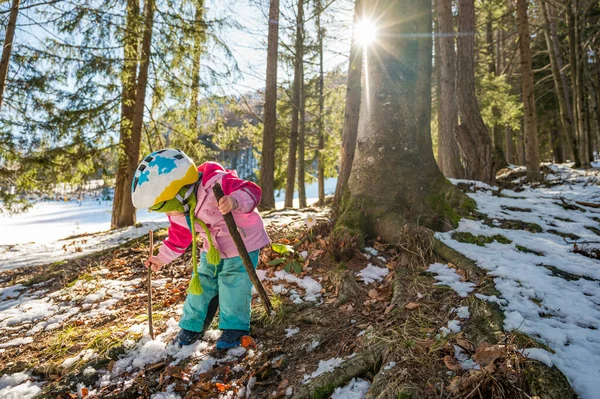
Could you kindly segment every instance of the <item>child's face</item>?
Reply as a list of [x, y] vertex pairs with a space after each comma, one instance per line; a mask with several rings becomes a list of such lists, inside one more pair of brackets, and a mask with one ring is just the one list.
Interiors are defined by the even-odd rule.
[[170, 216], [179, 216], [184, 214], [183, 212], [177, 211], [170, 211], [165, 213], [167, 214], [165, 215]]

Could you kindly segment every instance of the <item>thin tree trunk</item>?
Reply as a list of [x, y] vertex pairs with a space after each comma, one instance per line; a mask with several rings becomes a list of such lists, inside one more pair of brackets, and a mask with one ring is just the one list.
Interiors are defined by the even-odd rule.
[[338, 204], [346, 189], [348, 180], [351, 172], [355, 152], [362, 90], [361, 84], [363, 64], [363, 50], [356, 39], [354, 30], [361, 14], [362, 9], [361, 0], [355, 0], [353, 27], [353, 33], [351, 41], [350, 55], [345, 103], [344, 120], [340, 153], [340, 168], [335, 193], [334, 202]]
[[317, 158], [318, 166], [318, 200], [320, 205], [323, 205], [325, 200], [325, 191], [324, 187], [325, 181], [324, 149], [325, 145], [324, 118], [324, 71], [323, 48], [323, 44], [324, 30], [321, 26], [322, 0], [318, 0], [316, 8], [317, 16], [316, 22], [317, 34], [317, 41], [319, 56], [319, 79], [318, 90], [319, 110], [317, 127], [318, 131], [318, 154]]
[[583, 134], [583, 124], [581, 123], [579, 106], [581, 106], [580, 98], [579, 71], [579, 48], [578, 44], [577, 9], [577, 3], [573, 0], [569, 0], [566, 7], [570, 58], [571, 84], [573, 96], [572, 106], [572, 110], [574, 133], [577, 143], [574, 153], [575, 157], [575, 167], [580, 167], [584, 166], [585, 160], [581, 157], [583, 144], [581, 139]]
[[587, 55], [585, 55], [582, 46], [582, 36], [583, 30], [582, 13], [580, 0], [571, 0], [574, 22], [574, 46], [575, 62], [570, 69], [575, 70], [574, 99], [576, 106], [576, 110], [575, 117], [577, 121], [578, 129], [578, 154], [581, 168], [591, 168], [589, 156], [589, 143], [588, 141], [589, 133], [586, 122], [585, 105], [585, 98], [586, 94], [584, 82], [584, 63], [587, 62]]
[[138, 60], [139, 30], [139, 0], [127, 0], [127, 16], [125, 29], [123, 35], [124, 62], [121, 74], [122, 94], [120, 131], [120, 143], [118, 153], [118, 163], [112, 212], [111, 229], [128, 226], [135, 224], [135, 211], [131, 199], [131, 181], [134, 175], [129, 173], [130, 155], [133, 144], [132, 129], [136, 96], [136, 80]]
[[13, 45], [14, 36], [19, 9], [20, 0], [13, 0], [11, 8], [5, 36], [4, 45], [0, 61], [0, 110], [2, 106], [8, 72], [9, 62]]
[[559, 123], [557, 123], [556, 116], [553, 119], [554, 123], [550, 127], [550, 133], [551, 147], [554, 159], [554, 162], [560, 163], [564, 163], [564, 150], [563, 152], [564, 147], [562, 144], [563, 138], [559, 129], [558, 130]]
[[299, 120], [301, 93], [302, 58], [302, 49], [303, 45], [302, 40], [303, 0], [298, 0], [298, 8], [296, 26], [295, 55], [295, 61], [292, 104], [292, 111], [291, 132], [289, 148], [285, 198], [284, 207], [293, 207], [293, 202], [296, 172], [296, 164], [298, 141]]
[[458, 107], [461, 123], [458, 128], [456, 137], [465, 167], [466, 178], [491, 183], [495, 181], [492, 153], [492, 143], [480, 113], [475, 92], [474, 69], [474, 39], [475, 23], [474, 0], [458, 0], [459, 20], [457, 55], [457, 91]]
[[193, 65], [192, 66], [192, 74], [191, 91], [190, 108], [191, 112], [190, 121], [190, 128], [194, 135], [197, 136], [199, 132], [197, 131], [199, 118], [200, 72], [200, 65], [203, 46], [205, 40], [204, 7], [204, 0], [197, 0], [194, 21], [194, 40], [192, 54]]
[[508, 162], [511, 163], [516, 163], [515, 160], [515, 149], [513, 139], [513, 131], [511, 127], [506, 125], [505, 130], [505, 139], [506, 157]]
[[[492, 113], [494, 117], [494, 121], [492, 125], [492, 134], [494, 149], [494, 162], [495, 172], [498, 170], [506, 167], [507, 163], [503, 149], [503, 143], [502, 130], [499, 121], [501, 115], [499, 109], [493, 105], [492, 109]], [[493, 77], [497, 76], [495, 48], [494, 43], [494, 33], [492, 23], [493, 16], [490, 12], [487, 16], [486, 27], [486, 38], [488, 61], [488, 73]]]
[[[306, 193], [305, 188], [305, 134], [306, 130], [305, 107], [305, 90], [304, 75], [303, 52], [303, 48], [300, 64], [300, 83], [299, 120], [298, 149], [298, 187], [299, 207], [303, 208], [307, 207]], [[302, 28], [302, 33], [304, 36], [304, 29]]]
[[460, 161], [460, 154], [456, 138], [456, 133], [458, 125], [458, 109], [456, 99], [456, 62], [454, 24], [452, 12], [452, 0], [437, 0], [438, 23], [440, 35], [438, 36], [440, 53], [440, 80], [439, 84], [440, 90], [439, 106], [438, 147], [438, 161], [442, 172], [446, 177], [457, 178], [465, 178], [465, 172]]
[[276, 122], [277, 84], [277, 67], [278, 45], [279, 19], [279, 0], [270, 0], [268, 40], [266, 80], [264, 115], [264, 124], [260, 174], [260, 185], [262, 190], [262, 194], [260, 206], [261, 210], [271, 209], [275, 209], [274, 188], [275, 152]]
[[[561, 73], [559, 68], [554, 45], [552, 40], [551, 33], [550, 21], [547, 10], [547, 6], [544, 0], [540, 0], [540, 8], [541, 6], [545, 26], [544, 33], [548, 50], [553, 77], [556, 92], [556, 96], [559, 104], [560, 117], [562, 130], [562, 139], [559, 138], [559, 143], [566, 143], [567, 152], [572, 152], [572, 149], [575, 145], [575, 138], [573, 134], [571, 121], [569, 117], [569, 113], [566, 98], [567, 92], [563, 90], [563, 86], [561, 77]], [[564, 151], [560, 151], [561, 159], [556, 162], [564, 162]]]
[[527, 10], [528, 4], [527, 0], [517, 0], [517, 22], [519, 33], [519, 43], [521, 58], [521, 70], [522, 96], [524, 107], [524, 128], [526, 161], [527, 175], [530, 180], [535, 181], [539, 180], [540, 176], [539, 158], [538, 151], [537, 126], [533, 79], [533, 73], [530, 49], [530, 39], [529, 26], [527, 16]]

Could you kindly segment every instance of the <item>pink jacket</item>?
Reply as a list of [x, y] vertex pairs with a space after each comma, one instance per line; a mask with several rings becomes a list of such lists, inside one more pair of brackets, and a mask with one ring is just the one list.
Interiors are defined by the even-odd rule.
[[[197, 204], [195, 210], [195, 217], [201, 219], [207, 226], [211, 234], [214, 245], [223, 258], [231, 258], [239, 255], [222, 215], [218, 209], [217, 202], [212, 189], [215, 183], [220, 183], [225, 195], [229, 195], [236, 199], [239, 207], [232, 212], [240, 233], [249, 253], [270, 244], [261, 216], [256, 209], [261, 197], [261, 188], [255, 184], [238, 178], [235, 171], [226, 171], [220, 164], [213, 162], [207, 162], [198, 167], [198, 171], [203, 172], [202, 182], [197, 191]], [[176, 216], [169, 216], [170, 225], [168, 235], [159, 250], [158, 258], [164, 262], [169, 263], [183, 254], [191, 243], [192, 235], [188, 227], [184, 214]], [[208, 250], [208, 242], [205, 232], [197, 222], [194, 229], [204, 238], [204, 251]]]

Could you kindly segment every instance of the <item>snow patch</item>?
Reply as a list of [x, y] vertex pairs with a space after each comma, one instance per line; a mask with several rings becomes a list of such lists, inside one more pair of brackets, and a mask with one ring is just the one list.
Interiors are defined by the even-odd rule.
[[33, 342], [33, 338], [29, 337], [23, 338], [21, 336], [10, 341], [0, 344], [0, 348], [4, 348], [12, 346], [18, 346], [26, 344]]
[[10, 375], [5, 374], [0, 377], [0, 398], [7, 399], [31, 399], [38, 395], [41, 391], [40, 384], [31, 381], [29, 374], [21, 372]]
[[337, 387], [332, 394], [331, 399], [364, 399], [370, 386], [370, 382], [363, 379], [357, 378], [353, 378], [349, 383], [342, 387]]
[[370, 284], [376, 281], [378, 282], [383, 280], [389, 273], [389, 270], [386, 268], [382, 268], [372, 265], [374, 264], [369, 263], [366, 267], [356, 274], [362, 279], [365, 284]]
[[455, 269], [447, 267], [448, 265], [439, 263], [435, 263], [430, 265], [427, 271], [437, 274], [434, 278], [440, 282], [434, 285], [446, 285], [450, 287], [455, 291], [462, 297], [466, 297], [472, 291], [475, 284], [469, 282], [465, 282], [461, 281], [461, 276], [457, 274]]
[[316, 371], [315, 371], [310, 375], [305, 374], [303, 380], [304, 384], [324, 373], [333, 371], [335, 368], [344, 362], [344, 358], [331, 358], [333, 359], [319, 361], [318, 367]]
[[288, 338], [299, 333], [300, 329], [298, 328], [289, 328], [291, 329], [286, 329], [286, 337], [288, 337]]

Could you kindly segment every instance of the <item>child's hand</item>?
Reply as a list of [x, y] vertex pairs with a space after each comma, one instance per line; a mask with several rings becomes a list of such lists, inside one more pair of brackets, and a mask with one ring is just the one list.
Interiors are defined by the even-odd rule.
[[144, 265], [147, 267], [151, 267], [153, 271], [157, 272], [158, 271], [166, 264], [156, 256], [150, 256], [145, 262], [144, 260]]
[[226, 214], [238, 208], [238, 204], [235, 198], [234, 198], [230, 196], [223, 196], [219, 202], [218, 206], [219, 210], [222, 214]]

